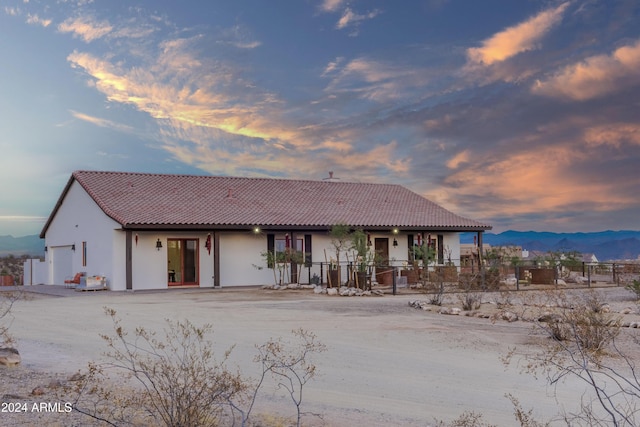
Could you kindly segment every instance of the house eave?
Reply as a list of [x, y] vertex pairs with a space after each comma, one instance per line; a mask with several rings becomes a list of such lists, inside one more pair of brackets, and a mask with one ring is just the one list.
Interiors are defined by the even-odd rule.
[[[327, 231], [331, 229], [331, 225], [288, 225], [256, 224], [252, 225], [246, 224], [124, 224], [121, 229], [132, 231], [249, 231], [257, 227], [262, 231]], [[403, 232], [483, 232], [491, 229], [493, 227], [484, 225], [475, 227], [463, 226], [428, 226], [376, 225], [371, 226], [363, 225], [354, 225], [353, 229], [362, 229], [366, 231], [371, 231], [390, 232], [394, 229]]]

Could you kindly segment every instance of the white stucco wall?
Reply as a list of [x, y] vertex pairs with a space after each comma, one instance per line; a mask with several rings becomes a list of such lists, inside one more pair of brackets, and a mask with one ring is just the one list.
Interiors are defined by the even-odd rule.
[[[98, 206], [78, 183], [74, 182], [67, 193], [64, 201], [50, 224], [45, 237], [45, 244], [48, 249], [45, 256], [48, 272], [45, 284], [58, 284], [62, 286], [60, 269], [56, 267], [56, 252], [58, 252], [58, 258], [64, 258], [62, 251], [71, 251], [71, 261], [70, 272], [65, 271], [63, 275], [72, 275], [78, 272], [85, 272], [89, 275], [102, 274], [112, 278], [114, 265], [113, 236], [114, 229], [120, 228], [119, 224], [106, 216]], [[86, 266], [82, 265], [83, 258], [82, 247], [82, 242], [86, 242]], [[75, 245], [75, 250], [71, 250], [72, 245]]]
[[[267, 250], [267, 237], [265, 234], [237, 233], [231, 233], [219, 232], [220, 258], [220, 287], [234, 286], [257, 285], [274, 284], [273, 272], [267, 265], [261, 254], [263, 252]], [[262, 267], [262, 270], [256, 267]]]

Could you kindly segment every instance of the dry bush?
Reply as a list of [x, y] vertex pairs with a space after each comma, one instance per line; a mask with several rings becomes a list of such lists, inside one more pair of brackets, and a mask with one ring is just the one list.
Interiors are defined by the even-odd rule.
[[302, 418], [301, 406], [303, 397], [303, 388], [316, 374], [316, 366], [312, 363], [311, 354], [326, 351], [326, 346], [318, 342], [315, 334], [301, 329], [291, 331], [298, 343], [285, 342], [282, 338], [272, 339], [257, 347], [258, 351], [255, 361], [260, 363], [262, 367], [262, 377], [258, 383], [261, 384], [266, 374], [270, 373], [276, 381], [280, 389], [284, 389], [296, 407], [296, 425], [300, 427]]
[[514, 410], [514, 415], [520, 427], [549, 427], [551, 423], [547, 422], [543, 422], [536, 420], [533, 416], [533, 411], [532, 409], [525, 411], [522, 407], [518, 399], [509, 393], [504, 396], [510, 400], [513, 406]]
[[[624, 351], [618, 340], [621, 333], [619, 318], [608, 311], [597, 293], [588, 293], [570, 298], [565, 295], [555, 295], [557, 303], [555, 317], [548, 316], [545, 322], [537, 322], [537, 327], [551, 339], [541, 342], [541, 346], [537, 352], [527, 352], [521, 355], [523, 371], [533, 375], [545, 377], [549, 384], [557, 388], [561, 385], [564, 379], [572, 378], [582, 381], [587, 387], [577, 411], [561, 414], [563, 422], [569, 425], [607, 426], [640, 426], [640, 379], [636, 373], [635, 359], [628, 347]], [[516, 356], [517, 349], [513, 349], [503, 360], [508, 366]], [[633, 350], [638, 351], [638, 342], [633, 340]]]
[[476, 292], [468, 291], [461, 294], [458, 294], [458, 298], [461, 303], [463, 311], [471, 311], [479, 309], [481, 306], [482, 294]]
[[422, 289], [423, 292], [427, 294], [428, 298], [428, 303], [432, 305], [441, 306], [444, 301], [444, 297], [445, 291], [444, 283], [441, 279], [434, 282], [430, 281], [425, 283]]
[[[91, 364], [83, 379], [75, 384], [74, 390], [76, 394], [74, 409], [82, 413], [115, 425], [121, 424], [179, 426], [211, 426], [218, 425], [220, 417], [229, 400], [240, 398], [250, 385], [239, 373], [230, 371], [225, 365], [231, 351], [227, 349], [221, 361], [215, 360], [212, 343], [206, 337], [211, 331], [211, 325], [197, 327], [188, 321], [178, 322], [167, 320], [167, 326], [161, 339], [152, 331], [138, 327], [130, 337], [112, 309], [104, 310], [113, 319], [114, 335], [101, 335], [108, 347], [106, 355], [112, 362], [103, 365]], [[116, 381], [121, 386], [114, 388]]]
[[439, 420], [436, 421], [436, 427], [497, 427], [496, 425], [490, 424], [485, 423], [483, 419], [483, 415], [472, 411], [465, 411], [456, 419], [447, 423], [443, 421]]
[[103, 364], [90, 363], [87, 371], [63, 391], [72, 401], [74, 410], [110, 425], [207, 426], [234, 424], [249, 425], [252, 408], [268, 373], [279, 377], [278, 386], [288, 391], [296, 407], [297, 424], [300, 425], [303, 388], [316, 374], [316, 368], [310, 359], [311, 353], [325, 351], [324, 345], [318, 342], [314, 335], [301, 329], [292, 332], [299, 342], [292, 344], [273, 339], [258, 347], [259, 354], [255, 359], [262, 364], [261, 378], [256, 382], [227, 367], [232, 348], [225, 351], [221, 359], [214, 358], [213, 344], [209, 339], [211, 325], [197, 327], [187, 320], [181, 322], [166, 320], [167, 326], [161, 339], [155, 332], [139, 327], [131, 334], [123, 327], [114, 310], [105, 307], [105, 313], [113, 319], [114, 335], [101, 335], [108, 347], [106, 355], [111, 362]]
[[462, 275], [462, 273], [459, 278], [459, 286], [461, 293], [457, 295], [463, 310], [468, 311], [476, 310], [480, 308], [482, 299], [482, 293], [479, 289], [479, 281], [478, 283], [479, 273], [470, 273]]
[[635, 279], [628, 283], [625, 287], [625, 288], [634, 294], [636, 301], [640, 301], [640, 280], [635, 280]]
[[11, 311], [15, 302], [22, 299], [26, 299], [24, 293], [19, 291], [10, 291], [8, 292], [0, 292], [0, 346], [9, 346], [14, 344], [14, 338], [9, 334], [9, 330], [12, 320]]

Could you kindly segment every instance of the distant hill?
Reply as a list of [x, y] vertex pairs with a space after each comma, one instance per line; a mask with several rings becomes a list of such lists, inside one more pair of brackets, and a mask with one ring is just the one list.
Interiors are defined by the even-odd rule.
[[27, 255], [38, 256], [44, 256], [44, 240], [37, 235], [31, 235], [17, 238], [9, 235], [0, 236], [0, 256], [14, 255], [17, 256]]
[[[636, 260], [640, 254], [640, 231], [609, 231], [585, 233], [559, 233], [527, 231], [523, 232], [510, 230], [498, 234], [484, 233], [482, 242], [495, 246], [507, 246], [511, 245], [518, 246], [528, 250], [549, 251], [577, 251], [581, 253], [594, 253], [599, 261], [622, 260]], [[473, 239], [476, 233], [461, 233], [461, 243], [473, 243]]]

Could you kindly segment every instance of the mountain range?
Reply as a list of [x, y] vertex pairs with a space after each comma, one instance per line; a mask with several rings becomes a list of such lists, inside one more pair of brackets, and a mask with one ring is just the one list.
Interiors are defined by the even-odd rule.
[[10, 235], [0, 236], [0, 256], [12, 255], [16, 256], [29, 255], [37, 257], [44, 256], [44, 240], [37, 235], [31, 235], [20, 237], [14, 237]]
[[[493, 246], [518, 246], [530, 251], [534, 250], [543, 252], [554, 251], [576, 251], [584, 254], [593, 253], [599, 261], [628, 260], [637, 260], [640, 255], [640, 231], [627, 230], [578, 233], [561, 233], [526, 231], [527, 232], [509, 230], [498, 234], [490, 233], [483, 233], [483, 243]], [[461, 233], [461, 243], [473, 243], [473, 239], [476, 233]]]

